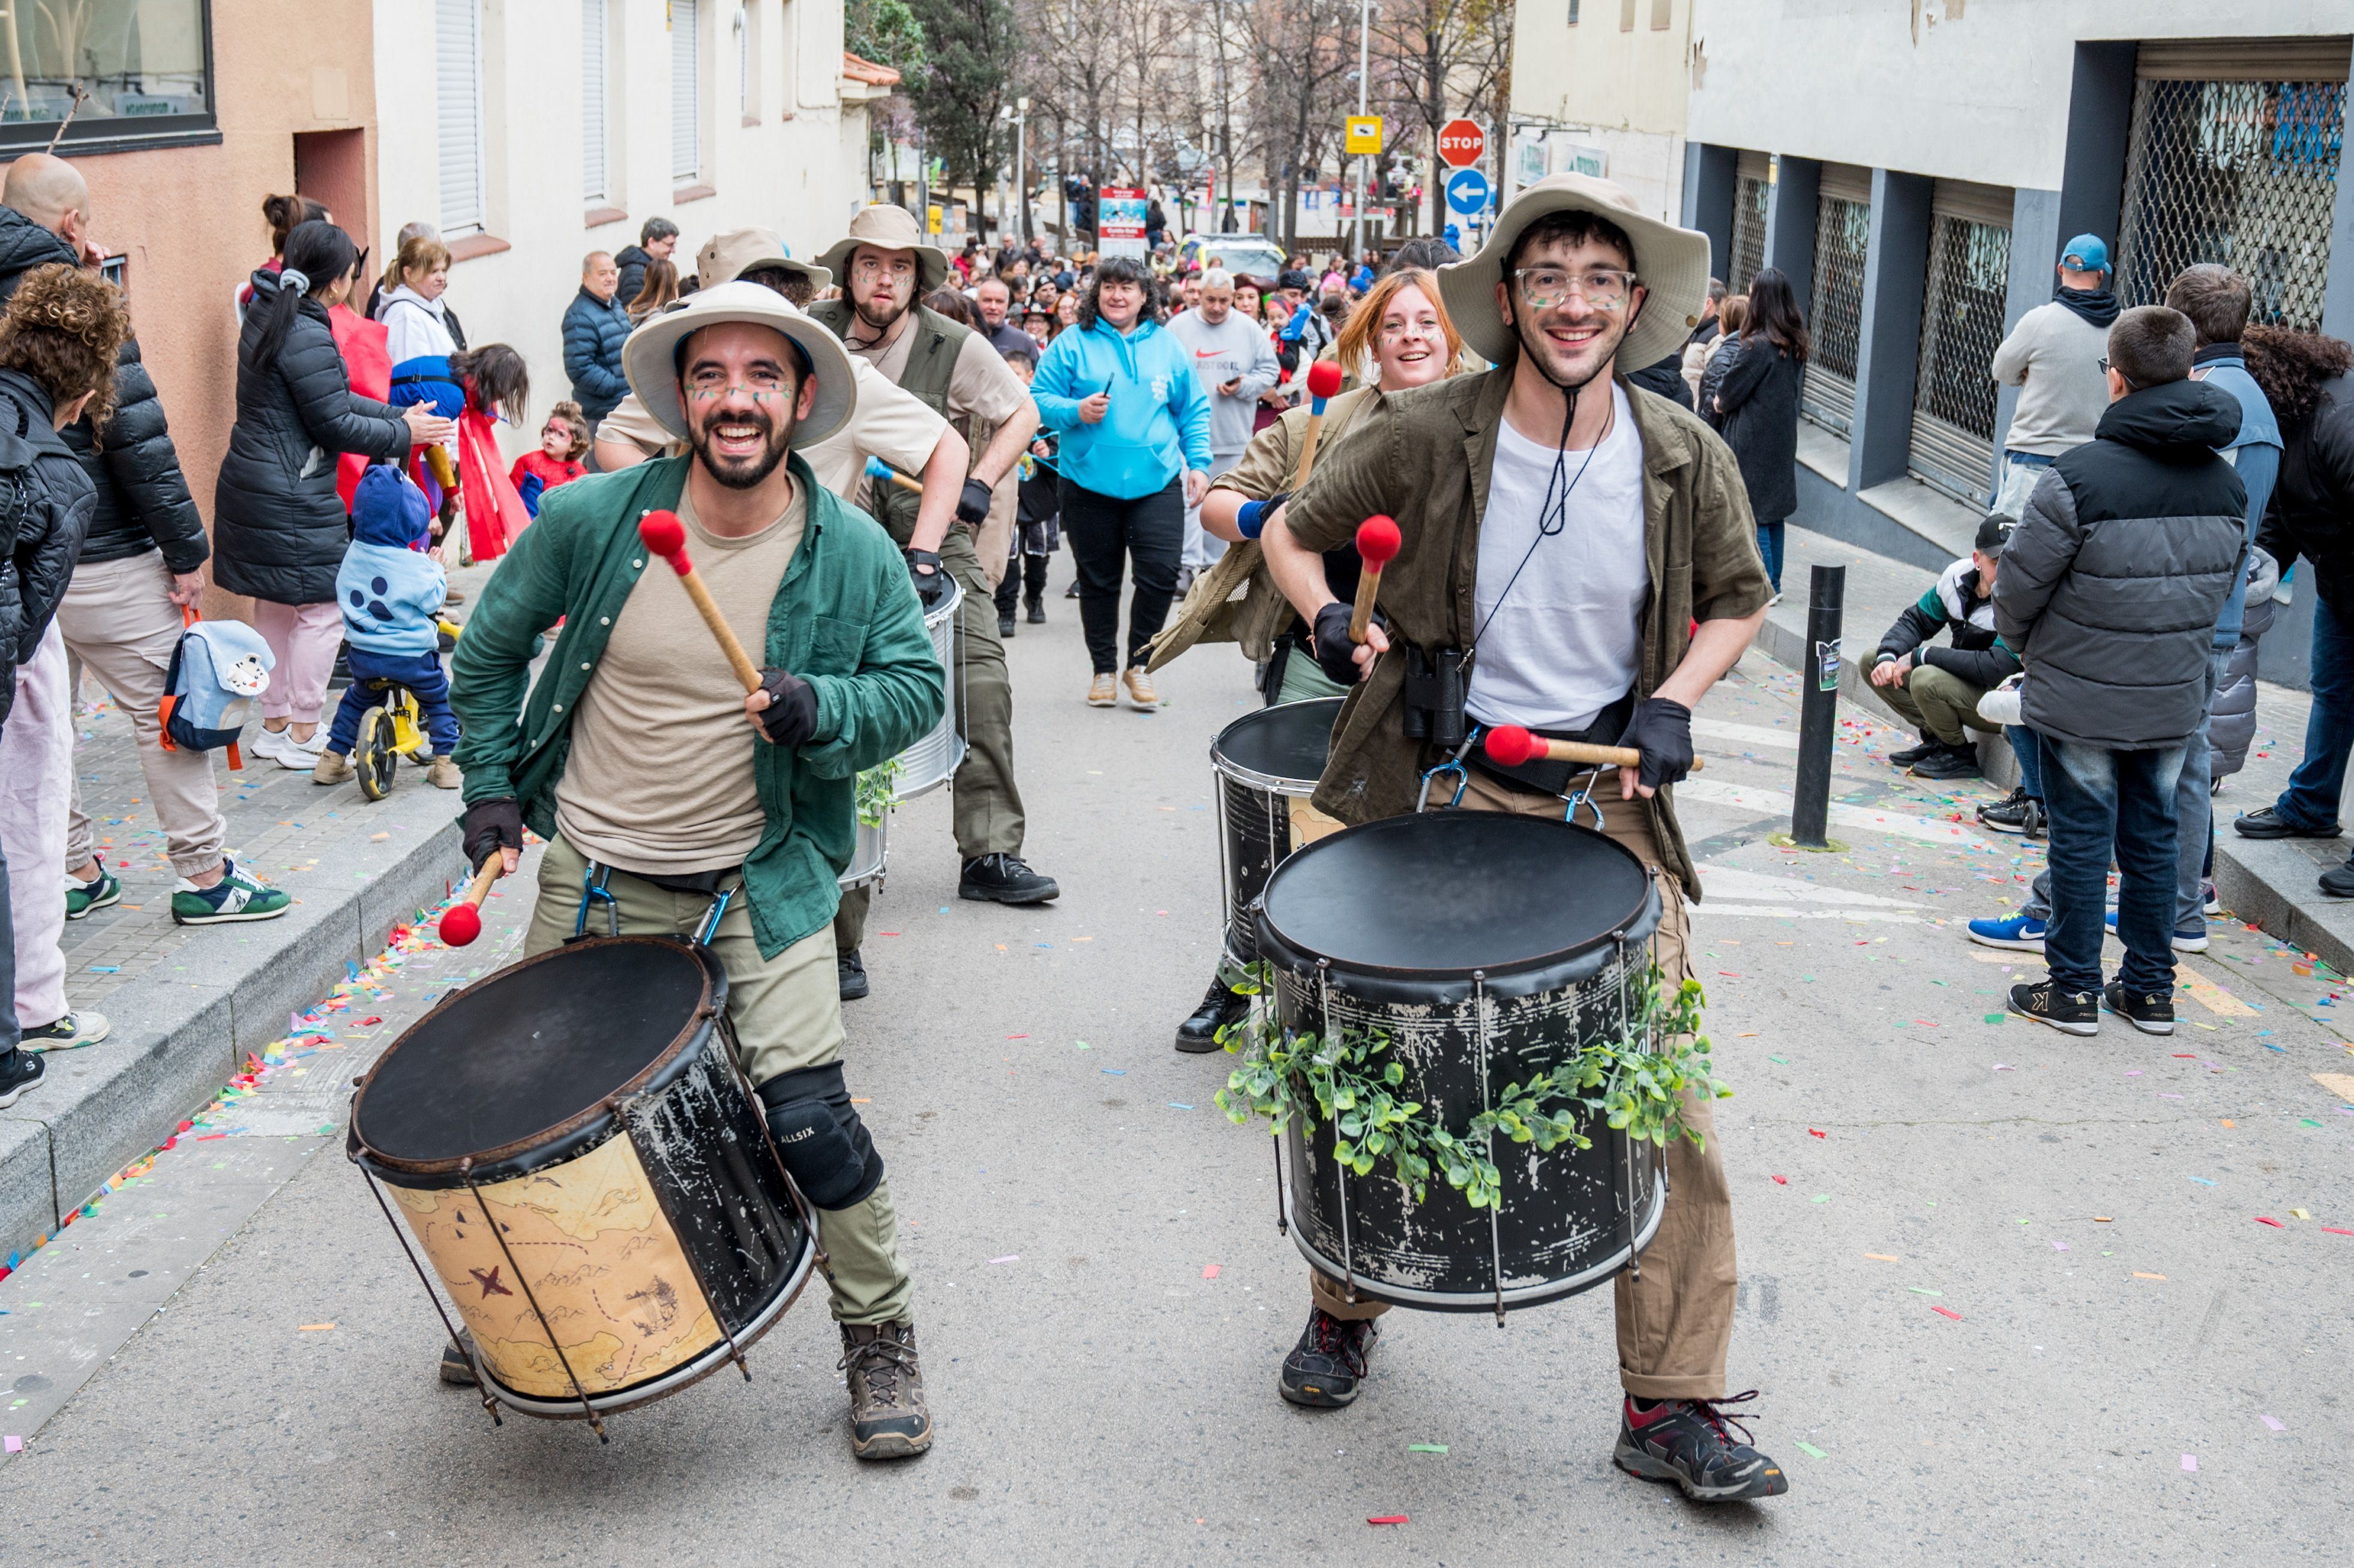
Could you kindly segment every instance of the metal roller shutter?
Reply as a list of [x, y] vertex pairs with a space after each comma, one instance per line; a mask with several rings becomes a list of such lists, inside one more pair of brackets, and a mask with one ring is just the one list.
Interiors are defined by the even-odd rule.
[[702, 172], [700, 138], [701, 98], [699, 88], [700, 36], [699, 24], [699, 0], [670, 0], [672, 47], [672, 134], [673, 179], [690, 183], [699, 179]]
[[1743, 292], [1763, 263], [1766, 225], [1771, 183], [1771, 165], [1768, 154], [1744, 150], [1738, 154], [1729, 270], [1723, 279], [1730, 292]]
[[1812, 285], [1811, 355], [1805, 368], [1800, 404], [1801, 416], [1844, 439], [1851, 434], [1853, 418], [1854, 385], [1860, 349], [1861, 316], [1871, 223], [1870, 173], [1849, 165], [1826, 164], [1821, 170]]
[[595, 203], [608, 196], [607, 133], [607, 0], [581, 0], [581, 132], [584, 202]]
[[1913, 477], [1964, 504], [1983, 505], [1988, 494], [1997, 388], [1989, 375], [1991, 358], [2002, 337], [2010, 251], [2012, 194], [2008, 188], [1939, 180], [1933, 188], [1932, 220], [1908, 465]]

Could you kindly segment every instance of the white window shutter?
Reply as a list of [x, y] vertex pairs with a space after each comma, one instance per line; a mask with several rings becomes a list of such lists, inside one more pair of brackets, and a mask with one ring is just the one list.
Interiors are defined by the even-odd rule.
[[609, 194], [607, 162], [607, 0], [581, 0], [582, 29], [581, 132], [584, 202], [601, 202]]
[[699, 0], [670, 0], [673, 77], [672, 92], [673, 178], [682, 183], [693, 183], [701, 177], [699, 61], [700, 58]]
[[440, 227], [445, 239], [480, 231], [484, 222], [481, 62], [480, 0], [435, 0]]

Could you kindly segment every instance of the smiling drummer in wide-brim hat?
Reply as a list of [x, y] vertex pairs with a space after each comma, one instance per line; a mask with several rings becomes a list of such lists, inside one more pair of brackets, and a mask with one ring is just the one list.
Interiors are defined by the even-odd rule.
[[[816, 1210], [848, 1377], [853, 1451], [864, 1459], [915, 1455], [932, 1440], [911, 1319], [911, 1291], [882, 1163], [844, 1086], [832, 923], [857, 830], [856, 779], [931, 730], [945, 710], [944, 678], [906, 568], [885, 532], [817, 482], [800, 450], [837, 429], [854, 412], [854, 370], [840, 342], [769, 286], [740, 281], [710, 287], [643, 323], [623, 346], [624, 370], [647, 411], [688, 450], [553, 489], [482, 597], [452, 666], [451, 702], [463, 725], [464, 845], [477, 866], [498, 854], [513, 872], [526, 824], [546, 841], [525, 953], [549, 952], [580, 930], [695, 938], [716, 910], [707, 944], [726, 970], [733, 1044], [785, 1166]], [[761, 682], [748, 694], [682, 581], [640, 535], [642, 521], [674, 511], [686, 556]], [[538, 681], [530, 668], [542, 632], [562, 627]], [[462, 1356], [444, 1377], [471, 1379]]]
[[[1679, 345], [1704, 303], [1709, 239], [1648, 216], [1615, 184], [1559, 174], [1519, 192], [1478, 254], [1438, 273], [1447, 313], [1469, 346], [1494, 367], [1385, 397], [1328, 450], [1261, 541], [1278, 583], [1311, 626], [1318, 662], [1351, 687], [1313, 803], [1351, 824], [1416, 810], [1417, 801], [1561, 818], [1566, 809], [1635, 853], [1667, 883], [1656, 955], [1670, 986], [1690, 974], [1684, 897], [1701, 893], [1669, 789], [1691, 767], [1691, 711], [1756, 635], [1770, 594], [1740, 472], [1722, 439], [1681, 406], [1628, 385], [1626, 376]], [[1672, 1140], [1665, 1155], [1670, 1196], [1656, 1240], [1615, 1293], [1623, 1400], [1616, 1462], [1705, 1500], [1770, 1496], [1786, 1489], [1779, 1467], [1729, 1434], [1723, 1417], [1735, 1276], [1731, 1202], [1707, 1102], [1687, 1099], [1684, 1118], [1706, 1141]], [[1318, 1275], [1310, 1322], [1281, 1372], [1285, 1397], [1310, 1405], [1350, 1403], [1364, 1379], [1377, 1309]], [[1351, 609], [1330, 592], [1320, 558], [1376, 513], [1395, 518], [1404, 546], [1379, 579], [1379, 619], [1362, 647], [1349, 640]], [[1596, 778], [1563, 763], [1495, 764], [1476, 743], [1482, 729], [1503, 726], [1636, 750], [1640, 765]]]

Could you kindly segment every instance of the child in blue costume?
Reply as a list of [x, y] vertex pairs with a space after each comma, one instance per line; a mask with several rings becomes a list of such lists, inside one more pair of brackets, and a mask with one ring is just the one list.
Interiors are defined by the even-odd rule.
[[352, 677], [332, 723], [327, 747], [313, 774], [314, 784], [339, 784], [355, 776], [351, 759], [362, 715], [379, 699], [368, 687], [372, 680], [397, 681], [416, 695], [432, 747], [429, 782], [444, 789], [459, 789], [462, 777], [450, 757], [460, 736], [439, 652], [439, 615], [448, 590], [442, 565], [426, 553], [432, 510], [425, 495], [395, 467], [380, 465], [369, 468], [357, 487], [353, 508], [355, 536], [338, 572], [337, 588]]

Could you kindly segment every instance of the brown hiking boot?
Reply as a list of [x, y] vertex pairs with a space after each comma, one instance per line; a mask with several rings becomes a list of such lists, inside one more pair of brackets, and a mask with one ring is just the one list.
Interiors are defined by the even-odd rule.
[[462, 788], [462, 774], [449, 756], [437, 754], [431, 758], [429, 766], [428, 781], [431, 786], [446, 789], [457, 789]]
[[844, 1352], [837, 1367], [845, 1372], [851, 1404], [852, 1444], [854, 1456], [862, 1459], [894, 1459], [919, 1455], [930, 1446], [932, 1436], [911, 1321], [875, 1325], [840, 1324]]

